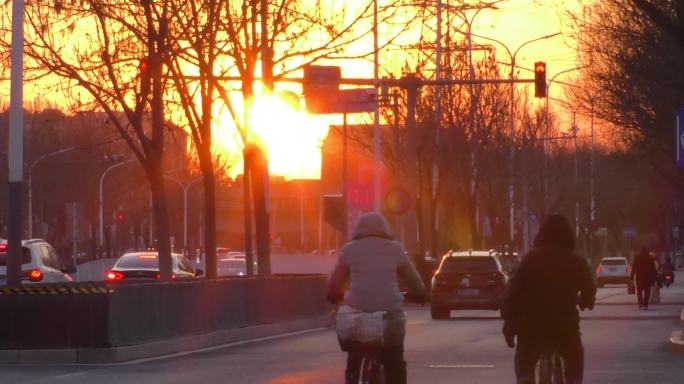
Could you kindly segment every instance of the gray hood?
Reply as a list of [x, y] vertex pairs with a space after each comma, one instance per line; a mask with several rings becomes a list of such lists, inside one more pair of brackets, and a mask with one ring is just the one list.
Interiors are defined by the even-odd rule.
[[361, 215], [357, 224], [352, 233], [352, 238], [355, 240], [366, 237], [378, 237], [390, 239], [394, 239], [391, 231], [389, 225], [383, 215], [375, 212], [369, 212]]

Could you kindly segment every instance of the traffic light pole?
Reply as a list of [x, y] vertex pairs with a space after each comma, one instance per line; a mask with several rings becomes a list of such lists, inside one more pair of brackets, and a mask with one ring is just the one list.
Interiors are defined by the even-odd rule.
[[103, 184], [105, 176], [111, 171], [116, 168], [124, 165], [134, 161], [135, 160], [130, 160], [118, 163], [111, 166], [104, 171], [100, 179], [99, 188], [99, 238], [100, 256], [102, 253], [104, 242], [104, 231], [103, 198]]
[[342, 151], [342, 190], [344, 206], [344, 237], [345, 241], [349, 241], [348, 214], [349, 210], [348, 197], [348, 147], [347, 116], [346, 111], [343, 115], [343, 129], [342, 136], [343, 134]]

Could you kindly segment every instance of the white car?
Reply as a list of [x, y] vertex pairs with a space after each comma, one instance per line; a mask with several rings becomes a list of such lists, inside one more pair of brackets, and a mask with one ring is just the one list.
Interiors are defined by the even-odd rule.
[[596, 269], [597, 286], [601, 287], [605, 284], [629, 284], [631, 271], [631, 267], [628, 261], [625, 257], [607, 257], [602, 259]]
[[[22, 271], [21, 279], [23, 284], [54, 283], [71, 283], [73, 280], [70, 275], [76, 272], [76, 267], [63, 265], [58, 255], [52, 246], [44, 240], [38, 239], [22, 240], [21, 272]], [[6, 285], [7, 281], [7, 261], [8, 255], [7, 242], [0, 243], [0, 285]]]
[[226, 276], [246, 276], [246, 260], [243, 258], [234, 258], [227, 257], [218, 259], [217, 274], [219, 277]]

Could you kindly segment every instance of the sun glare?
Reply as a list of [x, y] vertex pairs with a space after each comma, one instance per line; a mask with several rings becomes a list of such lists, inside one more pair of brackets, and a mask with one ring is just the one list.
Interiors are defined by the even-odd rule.
[[319, 117], [309, 115], [299, 107], [298, 99], [285, 96], [281, 93], [276, 93], [271, 95], [257, 95], [249, 109], [249, 117], [253, 139], [265, 147], [268, 155], [270, 173], [284, 176], [288, 179], [320, 179], [321, 152], [320, 147], [322, 141], [327, 134], [328, 124]]

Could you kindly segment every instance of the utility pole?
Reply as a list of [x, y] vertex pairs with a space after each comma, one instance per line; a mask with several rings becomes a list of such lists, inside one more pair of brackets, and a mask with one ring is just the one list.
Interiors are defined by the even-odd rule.
[[[373, 136], [374, 140], [374, 185], [373, 189], [374, 195], [374, 211], [379, 213], [381, 210], [380, 190], [381, 186], [381, 160], [379, 110], [379, 103], [376, 103], [374, 113], [374, 132]], [[374, 85], [377, 89], [379, 85], [379, 63], [378, 22], [378, 0], [374, 0], [374, 17], [373, 21], [374, 25], [373, 31], [374, 39]]]
[[[441, 86], [435, 86], [435, 112], [434, 116], [435, 136], [435, 144], [434, 159], [432, 169], [432, 192], [431, 200], [433, 205], [438, 205], [437, 197], [439, 184], [439, 168], [441, 157], [441, 151], [440, 149], [441, 143]], [[435, 62], [435, 80], [440, 80], [442, 71], [442, 0], [437, 0], [437, 24]], [[429, 248], [431, 257], [437, 258], [438, 246], [438, 234], [439, 206], [431, 206], [431, 213], [433, 208], [435, 213], [433, 223], [430, 228], [430, 237], [431, 243]]]
[[[250, 170], [252, 186], [252, 195], [254, 203], [254, 211], [256, 235], [256, 244], [258, 271], [258, 275], [270, 275], [270, 223], [268, 201], [269, 203], [269, 169], [268, 160], [263, 149], [254, 144], [250, 158]], [[263, 86], [271, 93], [274, 88], [272, 61], [272, 53], [268, 44], [268, 0], [261, 0], [260, 16], [261, 20], [261, 55]]]
[[7, 286], [12, 287], [17, 287], [21, 285], [21, 259], [22, 251], [21, 247], [22, 233], [22, 200], [21, 196], [23, 176], [23, 120], [24, 116], [23, 105], [23, 60], [24, 32], [23, 27], [24, 1], [13, 0], [12, 5], [11, 69], [10, 111], [9, 130], [8, 167], [9, 171], [8, 212], [8, 249], [7, 272]]
[[[416, 122], [415, 118], [417, 94], [419, 82], [415, 74], [411, 73], [400, 80], [407, 92], [406, 143], [406, 169], [407, 175], [406, 179], [407, 191], [410, 191], [415, 205], [407, 212], [405, 246], [410, 257], [413, 257], [417, 251], [417, 218], [416, 203], [419, 197], [419, 186], [417, 182], [418, 177], [417, 166], [417, 161]], [[424, 255], [420, 255], [421, 260]]]

